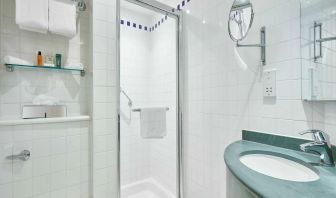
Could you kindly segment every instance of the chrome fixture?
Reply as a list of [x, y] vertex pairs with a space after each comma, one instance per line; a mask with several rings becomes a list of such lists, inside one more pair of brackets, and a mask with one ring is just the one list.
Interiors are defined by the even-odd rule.
[[31, 152], [28, 150], [23, 150], [20, 154], [16, 155], [7, 156], [6, 158], [12, 160], [18, 159], [19, 160], [25, 161], [29, 160], [29, 159], [31, 156]]
[[85, 11], [87, 7], [85, 1], [86, 0], [71, 0], [76, 4], [78, 11]]
[[133, 102], [126, 92], [122, 89], [120, 87], [120, 91], [128, 100], [128, 106], [131, 107], [132, 107], [133, 103]]
[[[141, 108], [137, 108], [139, 109], [134, 109], [131, 111], [136, 112], [141, 112]], [[166, 111], [169, 111], [169, 107], [166, 107]]]
[[249, 0], [235, 0], [231, 8], [228, 25], [228, 31], [231, 39], [236, 42], [236, 46], [239, 47], [260, 47], [261, 49], [261, 59], [262, 65], [266, 65], [266, 28], [262, 27], [260, 31], [260, 43], [258, 44], [239, 44], [239, 42], [246, 38], [247, 35], [252, 25], [254, 17], [254, 14], [253, 7]]
[[322, 43], [331, 41], [335, 41], [336, 39], [336, 37], [332, 37], [322, 38], [322, 23], [320, 23], [314, 22], [314, 57], [315, 63], [318, 59], [323, 57], [322, 47]]
[[315, 154], [320, 156], [320, 163], [321, 165], [330, 166], [335, 166], [330, 142], [330, 138], [328, 134], [320, 130], [311, 129], [313, 130], [308, 130], [300, 133], [300, 135], [308, 134], [312, 134], [312, 135], [314, 142], [310, 142], [300, 145], [300, 149], [305, 152]]
[[261, 51], [261, 59], [262, 65], [266, 65], [266, 28], [264, 27], [262, 27], [260, 31], [260, 44], [239, 44], [238, 40], [236, 46], [239, 47], [260, 47]]

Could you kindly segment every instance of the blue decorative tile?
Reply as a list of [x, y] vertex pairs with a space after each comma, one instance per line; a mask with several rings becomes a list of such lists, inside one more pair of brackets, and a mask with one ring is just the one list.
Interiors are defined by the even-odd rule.
[[[125, 19], [121, 19], [120, 24], [125, 25], [125, 24], [130, 27], [136, 28], [138, 27], [138, 29], [146, 31], [153, 32], [153, 31], [164, 23], [164, 21], [168, 20], [168, 15], [165, 15], [164, 18], [163, 18], [157, 22], [157, 23], [150, 27], [141, 25], [139, 23], [138, 25], [134, 22], [128, 21], [123, 20]], [[172, 8], [172, 12], [181, 11], [182, 11], [182, 7], [187, 6], [185, 5], [191, 1], [192, 0], [182, 0], [181, 3], [176, 6], [176, 8]]]

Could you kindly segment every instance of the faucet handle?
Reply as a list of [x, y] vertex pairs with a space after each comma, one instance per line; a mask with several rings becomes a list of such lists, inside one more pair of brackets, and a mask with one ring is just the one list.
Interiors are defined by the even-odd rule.
[[325, 132], [321, 130], [313, 129], [309, 129], [311, 130], [307, 130], [300, 133], [300, 135], [308, 134], [312, 134], [312, 136], [315, 142], [318, 143], [328, 143], [326, 144], [330, 145], [330, 136]]

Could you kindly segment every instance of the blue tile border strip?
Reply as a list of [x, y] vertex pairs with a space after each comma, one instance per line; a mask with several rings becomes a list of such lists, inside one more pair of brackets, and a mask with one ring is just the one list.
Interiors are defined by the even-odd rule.
[[[148, 32], [153, 32], [167, 20], [168, 20], [168, 16], [166, 14], [165, 16], [152, 26], [148, 26], [141, 24], [136, 23], [129, 20], [123, 19], [120, 20], [120, 24], [123, 25], [124, 25], [127, 27], [136, 29], [141, 30]], [[192, 0], [184, 0], [174, 8], [173, 7], [172, 12], [179, 12], [183, 10], [183, 7], [185, 7], [187, 3], [188, 3]]]

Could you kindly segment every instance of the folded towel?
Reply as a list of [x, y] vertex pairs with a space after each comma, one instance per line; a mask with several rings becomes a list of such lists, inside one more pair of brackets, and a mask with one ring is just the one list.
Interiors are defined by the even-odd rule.
[[11, 56], [5, 56], [4, 58], [4, 62], [5, 64], [9, 64], [24, 65], [33, 65], [32, 63], [22, 59]]
[[54, 97], [41, 94], [41, 95], [36, 96], [33, 100], [32, 103], [35, 105], [44, 105], [49, 106], [58, 105], [60, 104], [60, 100], [59, 99]]
[[21, 29], [42, 33], [47, 33], [48, 29], [48, 1], [44, 0], [16, 0], [16, 23]]
[[166, 128], [166, 108], [142, 108], [140, 114], [141, 135], [144, 138], [162, 138], [166, 136], [167, 135]]
[[61, 35], [67, 37], [71, 38], [75, 36], [77, 27], [76, 24], [76, 7], [74, 3], [68, 0], [49, 0], [49, 31], [52, 33]]
[[84, 67], [82, 63], [68, 63], [70, 62], [67, 63], [62, 67], [66, 69], [70, 69], [83, 70], [84, 68]]

